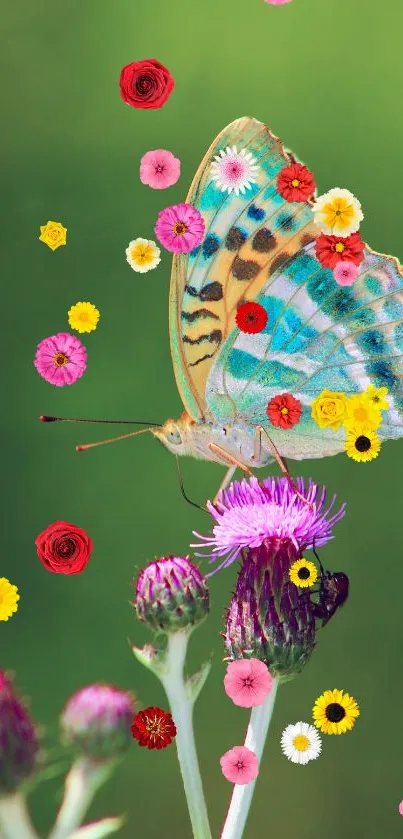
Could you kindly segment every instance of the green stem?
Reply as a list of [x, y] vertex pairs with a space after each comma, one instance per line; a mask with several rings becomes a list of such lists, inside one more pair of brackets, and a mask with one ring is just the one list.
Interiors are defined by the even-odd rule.
[[[220, 839], [241, 839], [243, 834], [253, 796], [256, 779], [248, 784], [240, 785], [235, 785], [223, 830]], [[264, 704], [257, 706], [252, 709], [244, 746], [255, 753], [260, 763], [274, 706], [279, 681], [275, 680], [272, 685], [272, 689]]]
[[169, 633], [168, 638], [164, 671], [158, 674], [165, 689], [168, 699], [177, 731], [176, 740], [176, 746], [193, 832], [194, 839], [211, 839], [211, 833], [200, 774], [194, 738], [193, 725], [193, 702], [186, 688], [183, 671], [189, 637], [189, 631]]
[[48, 839], [67, 839], [81, 824], [94, 796], [98, 789], [109, 777], [111, 770], [111, 762], [96, 763], [88, 759], [82, 758], [74, 763], [66, 778], [64, 797], [54, 826]]
[[0, 799], [0, 830], [2, 839], [33, 839], [38, 839], [37, 834], [32, 825], [26, 804], [25, 798], [19, 793], [1, 798]]

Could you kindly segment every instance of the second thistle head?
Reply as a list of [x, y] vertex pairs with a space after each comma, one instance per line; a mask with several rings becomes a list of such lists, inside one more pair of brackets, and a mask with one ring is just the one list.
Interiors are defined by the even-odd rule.
[[11, 678], [0, 670], [0, 797], [14, 793], [22, 783], [33, 775], [37, 766], [39, 753], [39, 743], [37, 733], [28, 713], [21, 699], [16, 695]]
[[285, 478], [270, 478], [261, 483], [255, 478], [240, 483], [235, 482], [226, 490], [221, 493], [217, 505], [207, 505], [216, 523], [210, 536], [199, 536], [204, 546], [209, 548], [211, 559], [222, 558], [219, 568], [225, 567], [238, 558], [242, 559], [235, 592], [230, 603], [226, 620], [225, 645], [229, 658], [234, 659], [255, 657], [265, 662], [273, 676], [285, 681], [299, 673], [310, 658], [315, 645], [317, 615], [315, 611], [316, 604], [308, 588], [299, 588], [290, 578], [290, 569], [306, 549], [323, 545], [332, 538], [332, 527], [344, 516], [344, 507], [333, 513], [334, 499], [326, 509], [326, 492], [311, 481], [306, 489], [302, 478], [297, 481], [298, 490], [311, 504], [305, 504]]
[[197, 567], [186, 557], [167, 556], [149, 563], [140, 573], [136, 585], [134, 605], [139, 619], [148, 624], [151, 629], [158, 632], [172, 632], [190, 628], [205, 618], [209, 611], [209, 592], [206, 581]]
[[128, 748], [131, 742], [131, 731], [130, 727], [135, 709], [135, 700], [133, 695], [107, 684], [92, 684], [77, 691], [68, 701], [65, 707], [60, 720], [62, 738], [66, 745], [71, 745], [82, 755], [95, 761], [114, 759], [124, 753]]

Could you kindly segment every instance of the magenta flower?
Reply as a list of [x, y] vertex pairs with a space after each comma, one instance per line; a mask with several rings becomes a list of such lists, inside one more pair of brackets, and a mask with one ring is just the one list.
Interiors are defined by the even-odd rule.
[[39, 742], [37, 733], [29, 715], [22, 701], [16, 694], [10, 677], [0, 670], [0, 797], [9, 795], [15, 792], [25, 780], [33, 775], [37, 766], [39, 757]]
[[86, 368], [86, 348], [76, 337], [68, 333], [60, 333], [44, 339], [38, 344], [34, 362], [37, 371], [45, 380], [59, 387], [75, 383], [83, 374]]
[[331, 528], [344, 516], [345, 504], [338, 511], [329, 517], [335, 501], [335, 496], [325, 511], [326, 492], [310, 480], [306, 489], [302, 477], [296, 480], [297, 489], [310, 502], [310, 506], [299, 498], [286, 478], [268, 478], [260, 483], [256, 477], [240, 482], [235, 481], [225, 490], [221, 491], [216, 506], [207, 501], [207, 508], [217, 523], [213, 528], [213, 535], [205, 536], [193, 531], [202, 542], [191, 546], [209, 548], [210, 562], [215, 561], [219, 557], [225, 557], [216, 570], [226, 567], [239, 557], [243, 549], [259, 548], [268, 540], [281, 540], [293, 544], [299, 552], [312, 547], [314, 542], [316, 547], [324, 546], [332, 537]]
[[287, 3], [291, 1], [289, 0], [265, 0], [265, 2], [271, 5], [282, 5]]
[[256, 778], [259, 772], [258, 760], [255, 753], [246, 747], [242, 746], [235, 746], [221, 757], [220, 762], [223, 774], [226, 779], [232, 783], [237, 784], [244, 785], [249, 783]]
[[97, 760], [112, 758], [124, 753], [129, 747], [132, 739], [131, 732], [131, 725], [135, 708], [135, 697], [129, 693], [107, 684], [92, 684], [77, 691], [68, 701], [62, 714], [60, 722], [63, 740], [68, 744], [75, 746], [78, 751]]
[[164, 189], [173, 185], [177, 182], [180, 176], [180, 169], [181, 167], [180, 160], [171, 153], [172, 152], [162, 149], [148, 151], [141, 159], [140, 164], [140, 179], [142, 183], [148, 185], [154, 189]]
[[229, 663], [224, 681], [224, 687], [227, 694], [233, 701], [235, 705], [246, 708], [262, 705], [272, 689], [272, 684], [273, 680], [265, 663], [255, 658], [250, 659], [239, 659]]
[[358, 272], [358, 267], [353, 262], [346, 260], [340, 260], [336, 265], [333, 271], [333, 275], [335, 280], [338, 285], [343, 286], [349, 286], [353, 284], [357, 278]]
[[204, 235], [205, 225], [202, 217], [198, 210], [186, 202], [163, 209], [159, 214], [155, 228], [155, 233], [160, 243], [169, 251], [175, 253], [188, 253], [201, 243]]

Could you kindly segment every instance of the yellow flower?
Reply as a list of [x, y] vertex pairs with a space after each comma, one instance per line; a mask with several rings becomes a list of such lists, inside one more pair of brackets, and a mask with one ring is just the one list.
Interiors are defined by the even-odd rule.
[[76, 330], [80, 333], [90, 332], [96, 329], [100, 315], [99, 310], [92, 303], [86, 302], [78, 302], [68, 310], [68, 321], [71, 328]]
[[126, 253], [127, 261], [135, 272], [144, 273], [155, 268], [160, 262], [160, 250], [157, 246], [154, 241], [141, 238], [137, 238], [129, 243]]
[[67, 229], [59, 222], [48, 221], [46, 225], [40, 226], [41, 233], [39, 237], [39, 240], [44, 242], [53, 251], [62, 245], [66, 245], [66, 239]]
[[16, 612], [18, 608], [17, 603], [20, 598], [17, 586], [11, 584], [6, 578], [2, 577], [0, 580], [0, 620], [6, 621], [10, 618], [12, 614]]
[[289, 575], [291, 582], [292, 582], [299, 587], [303, 588], [312, 586], [316, 581], [318, 574], [317, 568], [314, 563], [303, 558], [302, 558], [292, 564], [289, 571]]
[[345, 448], [347, 455], [357, 462], [367, 462], [377, 457], [379, 453], [381, 446], [380, 440], [378, 436], [369, 425], [355, 423], [351, 425], [346, 424], [347, 436], [345, 444]]
[[389, 404], [385, 398], [389, 390], [386, 387], [382, 387], [377, 390], [373, 385], [369, 384], [366, 390], [366, 394], [370, 401], [380, 410], [389, 410]]
[[380, 411], [366, 393], [351, 396], [347, 399], [346, 406], [345, 423], [346, 427], [357, 423], [368, 425], [373, 429], [377, 429], [382, 421], [382, 416]]
[[316, 700], [313, 710], [313, 717], [315, 725], [324, 733], [329, 735], [345, 733], [353, 728], [356, 718], [360, 713], [356, 700], [348, 694], [340, 690], [335, 689], [326, 691]]
[[329, 235], [334, 235], [345, 238], [359, 229], [360, 221], [364, 218], [360, 203], [349, 190], [338, 188], [334, 188], [323, 195], [317, 198], [312, 208], [315, 223], [322, 232]]
[[346, 398], [344, 392], [335, 392], [325, 389], [313, 401], [311, 405], [311, 414], [315, 422], [322, 428], [328, 427], [336, 431], [344, 421], [345, 416]]

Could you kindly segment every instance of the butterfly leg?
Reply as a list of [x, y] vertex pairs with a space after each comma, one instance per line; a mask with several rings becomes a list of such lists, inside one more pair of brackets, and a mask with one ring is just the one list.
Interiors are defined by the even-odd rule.
[[213, 501], [213, 504], [217, 502], [219, 493], [228, 486], [237, 468], [239, 468], [251, 477], [252, 473], [248, 467], [230, 454], [224, 449], [214, 443], [210, 443], [209, 446], [210, 450], [215, 454], [225, 463], [229, 466], [229, 467], [219, 488]]
[[273, 456], [277, 462], [282, 472], [289, 482], [296, 495], [305, 503], [312, 508], [312, 504], [299, 492], [295, 483], [290, 473], [285, 459], [281, 457], [275, 445], [266, 431], [262, 426], [256, 426], [255, 447], [255, 456], [260, 458], [261, 450], [262, 435], [263, 433]]

